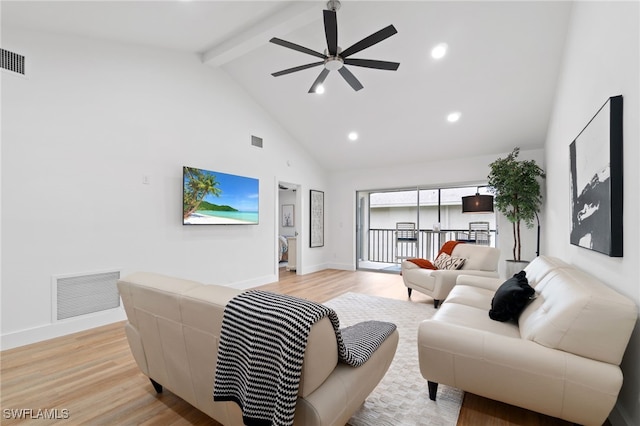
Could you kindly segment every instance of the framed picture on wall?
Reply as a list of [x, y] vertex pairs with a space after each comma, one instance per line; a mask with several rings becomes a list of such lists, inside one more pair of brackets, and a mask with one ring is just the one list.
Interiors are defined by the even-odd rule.
[[623, 257], [623, 225], [622, 221], [623, 193], [623, 147], [622, 122], [623, 100], [621, 95], [609, 98], [570, 145], [570, 163], [572, 214], [570, 240], [571, 244], [606, 254], [611, 257]]
[[292, 204], [284, 204], [281, 211], [282, 217], [282, 227], [294, 227], [295, 225], [294, 212], [294, 205]]
[[322, 191], [310, 190], [310, 247], [320, 247], [324, 246], [324, 194]]

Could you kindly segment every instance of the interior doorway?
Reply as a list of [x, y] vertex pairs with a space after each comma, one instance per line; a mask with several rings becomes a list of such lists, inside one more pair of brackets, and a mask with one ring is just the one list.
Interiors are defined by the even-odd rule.
[[278, 182], [278, 190], [277, 239], [276, 243], [277, 261], [277, 267], [278, 275], [288, 273], [297, 274], [300, 268], [301, 250], [300, 238], [301, 222], [301, 215], [300, 206], [301, 202], [300, 193], [300, 185], [288, 182]]

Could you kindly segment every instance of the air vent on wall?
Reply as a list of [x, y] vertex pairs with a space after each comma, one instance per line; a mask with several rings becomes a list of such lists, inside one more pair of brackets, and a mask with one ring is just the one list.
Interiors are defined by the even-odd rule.
[[120, 305], [120, 299], [117, 287], [117, 281], [120, 277], [120, 271], [112, 271], [99, 273], [76, 275], [67, 275], [63, 277], [53, 277], [53, 295], [54, 299], [53, 310], [54, 321], [61, 320], [78, 316], [116, 308]]
[[0, 48], [0, 68], [23, 75], [25, 75], [25, 56]]
[[251, 145], [254, 146], [261, 148], [263, 147], [263, 139], [259, 137], [251, 135]]

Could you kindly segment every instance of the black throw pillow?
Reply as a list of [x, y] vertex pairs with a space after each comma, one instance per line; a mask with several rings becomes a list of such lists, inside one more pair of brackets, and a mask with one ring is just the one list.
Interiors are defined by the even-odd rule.
[[489, 315], [491, 319], [502, 322], [508, 321], [512, 319], [516, 321], [536, 291], [528, 284], [525, 271], [521, 271], [503, 283], [497, 290], [492, 301]]

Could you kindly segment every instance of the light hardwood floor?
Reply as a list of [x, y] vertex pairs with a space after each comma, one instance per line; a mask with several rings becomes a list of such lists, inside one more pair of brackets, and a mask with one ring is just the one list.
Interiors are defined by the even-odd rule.
[[[54, 424], [55, 420], [19, 421], [11, 418], [11, 410], [30, 409], [33, 416], [42, 415], [38, 410], [47, 409], [49, 414], [68, 419], [58, 420], [59, 424], [150, 425], [217, 425], [210, 418], [168, 391], [156, 394], [148, 379], [140, 373], [129, 351], [122, 322], [46, 341], [0, 352], [1, 405], [0, 423], [4, 425], [35, 423], [39, 425]], [[328, 270], [302, 276], [281, 270], [280, 281], [260, 287], [261, 289], [304, 297], [321, 303], [347, 292], [355, 292], [403, 300], [408, 297], [400, 276], [393, 274]], [[570, 426], [566, 422], [466, 393], [457, 426], [498, 426], [521, 425]], [[428, 296], [414, 292], [411, 299], [415, 303], [433, 303]]]

